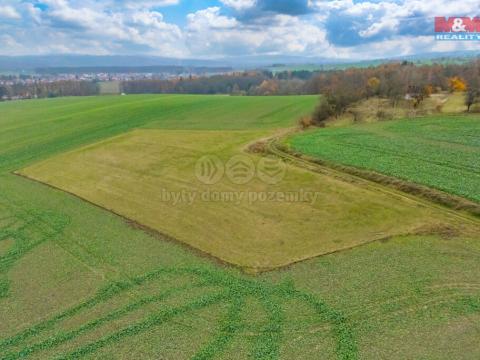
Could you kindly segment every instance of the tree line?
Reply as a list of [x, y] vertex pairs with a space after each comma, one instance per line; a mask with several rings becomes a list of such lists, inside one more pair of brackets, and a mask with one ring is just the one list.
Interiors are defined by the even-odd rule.
[[22, 82], [17, 83], [0, 85], [0, 100], [15, 99], [19, 98], [21, 99], [44, 98], [71, 96], [90, 96], [99, 94], [99, 89], [97, 83], [89, 81], [61, 80], [63, 81], [47, 82], [41, 82], [39, 81], [26, 83]]
[[[148, 79], [123, 81], [120, 85], [120, 91], [127, 94], [142, 94], [146, 93], [157, 94], [173, 93], [184, 94], [219, 94], [242, 95], [280, 95], [323, 94], [323, 100], [316, 112], [316, 120], [321, 122], [324, 118], [341, 114], [352, 103], [364, 98], [376, 96], [391, 99], [393, 107], [398, 100], [408, 95], [413, 101], [415, 106], [432, 93], [442, 91], [465, 91], [465, 103], [468, 109], [479, 100], [480, 92], [480, 59], [468, 63], [419, 65], [408, 62], [382, 64], [377, 66], [339, 70], [317, 71], [284, 71], [275, 73], [268, 71], [249, 71], [204, 77], [191, 76], [165, 80]], [[97, 82], [67, 80], [52, 82], [26, 82], [10, 85], [0, 85], [0, 98], [29, 97], [82, 96], [99, 94], [99, 87]]]
[[376, 67], [338, 71], [325, 72], [314, 77], [306, 83], [308, 93], [316, 93], [324, 95], [313, 115], [311, 120], [319, 126], [332, 116], [338, 116], [345, 112], [352, 103], [374, 96], [389, 99], [394, 107], [400, 99], [409, 98], [412, 102], [414, 107], [418, 107], [422, 101], [433, 93], [445, 91], [460, 91], [465, 92], [465, 103], [468, 112], [474, 103], [479, 102], [480, 92], [480, 59], [466, 64], [438, 64], [418, 66], [408, 62], [385, 64]]

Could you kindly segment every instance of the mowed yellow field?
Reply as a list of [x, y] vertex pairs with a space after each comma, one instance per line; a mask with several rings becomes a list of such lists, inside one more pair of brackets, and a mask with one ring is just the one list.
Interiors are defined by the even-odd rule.
[[[371, 241], [414, 232], [418, 229], [443, 223], [447, 220], [440, 211], [419, 205], [413, 201], [369, 187], [364, 187], [286, 164], [284, 175], [269, 181], [254, 172], [250, 181], [242, 184], [233, 176], [221, 175], [233, 156], [242, 155], [241, 165], [258, 165], [262, 157], [244, 153], [245, 146], [256, 139], [267, 136], [268, 131], [207, 131], [145, 130], [138, 130], [70, 152], [62, 154], [19, 171], [23, 175], [64, 190], [176, 239], [226, 262], [254, 270], [270, 269], [319, 255], [356, 246]], [[205, 155], [218, 157], [211, 164], [222, 164], [212, 172], [216, 184], [207, 184], [201, 176], [213, 170], [200, 161]]]

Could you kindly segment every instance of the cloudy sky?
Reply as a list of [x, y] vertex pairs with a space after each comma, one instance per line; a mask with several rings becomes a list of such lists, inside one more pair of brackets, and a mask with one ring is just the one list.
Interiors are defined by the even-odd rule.
[[0, 55], [53, 54], [73, 53], [78, 54], [134, 54], [189, 58], [217, 58], [250, 55], [290, 55], [312, 57], [347, 58], [363, 59], [415, 54], [435, 51], [480, 50], [480, 42], [438, 42], [433, 39], [433, 17], [438, 16], [478, 16], [480, 0], [464, 0], [460, 3], [449, 0], [275, 0], [0, 0]]

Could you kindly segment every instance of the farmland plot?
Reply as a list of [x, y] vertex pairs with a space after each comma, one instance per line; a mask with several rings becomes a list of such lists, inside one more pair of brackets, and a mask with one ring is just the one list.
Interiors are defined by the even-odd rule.
[[[261, 160], [258, 156], [245, 155], [242, 150], [250, 142], [267, 134], [258, 131], [179, 131], [137, 130], [130, 133], [49, 159], [22, 170], [21, 174], [64, 190], [174, 238], [229, 263], [255, 270], [269, 269], [395, 235], [415, 233], [418, 229], [447, 221], [441, 213], [398, 196], [347, 183], [328, 176], [309, 172], [286, 164], [285, 177], [275, 184], [266, 183], [253, 174], [251, 180], [245, 183], [237, 183], [226, 175], [214, 184], [203, 184], [196, 176], [196, 165], [203, 156], [213, 155], [225, 164], [236, 157], [246, 157], [243, 161], [258, 164]], [[298, 198], [287, 199], [291, 194], [298, 194]]]
[[287, 141], [292, 148], [308, 155], [329, 161], [370, 170], [414, 182], [480, 202], [480, 118], [476, 116], [436, 116], [422, 119], [387, 122], [318, 130], [296, 135]]

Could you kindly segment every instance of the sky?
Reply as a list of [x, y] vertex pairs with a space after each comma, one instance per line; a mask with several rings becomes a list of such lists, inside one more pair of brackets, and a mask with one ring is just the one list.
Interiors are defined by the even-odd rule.
[[433, 17], [438, 16], [478, 16], [480, 0], [464, 0], [460, 3], [449, 0], [208, 0], [0, 0], [0, 55], [90, 54], [95, 55], [148, 55], [178, 58], [213, 59], [233, 57], [274, 55], [342, 59], [367, 59], [411, 55], [432, 52], [447, 52], [465, 50], [480, 50], [480, 41], [461, 42], [447, 41], [436, 41], [433, 36]]

